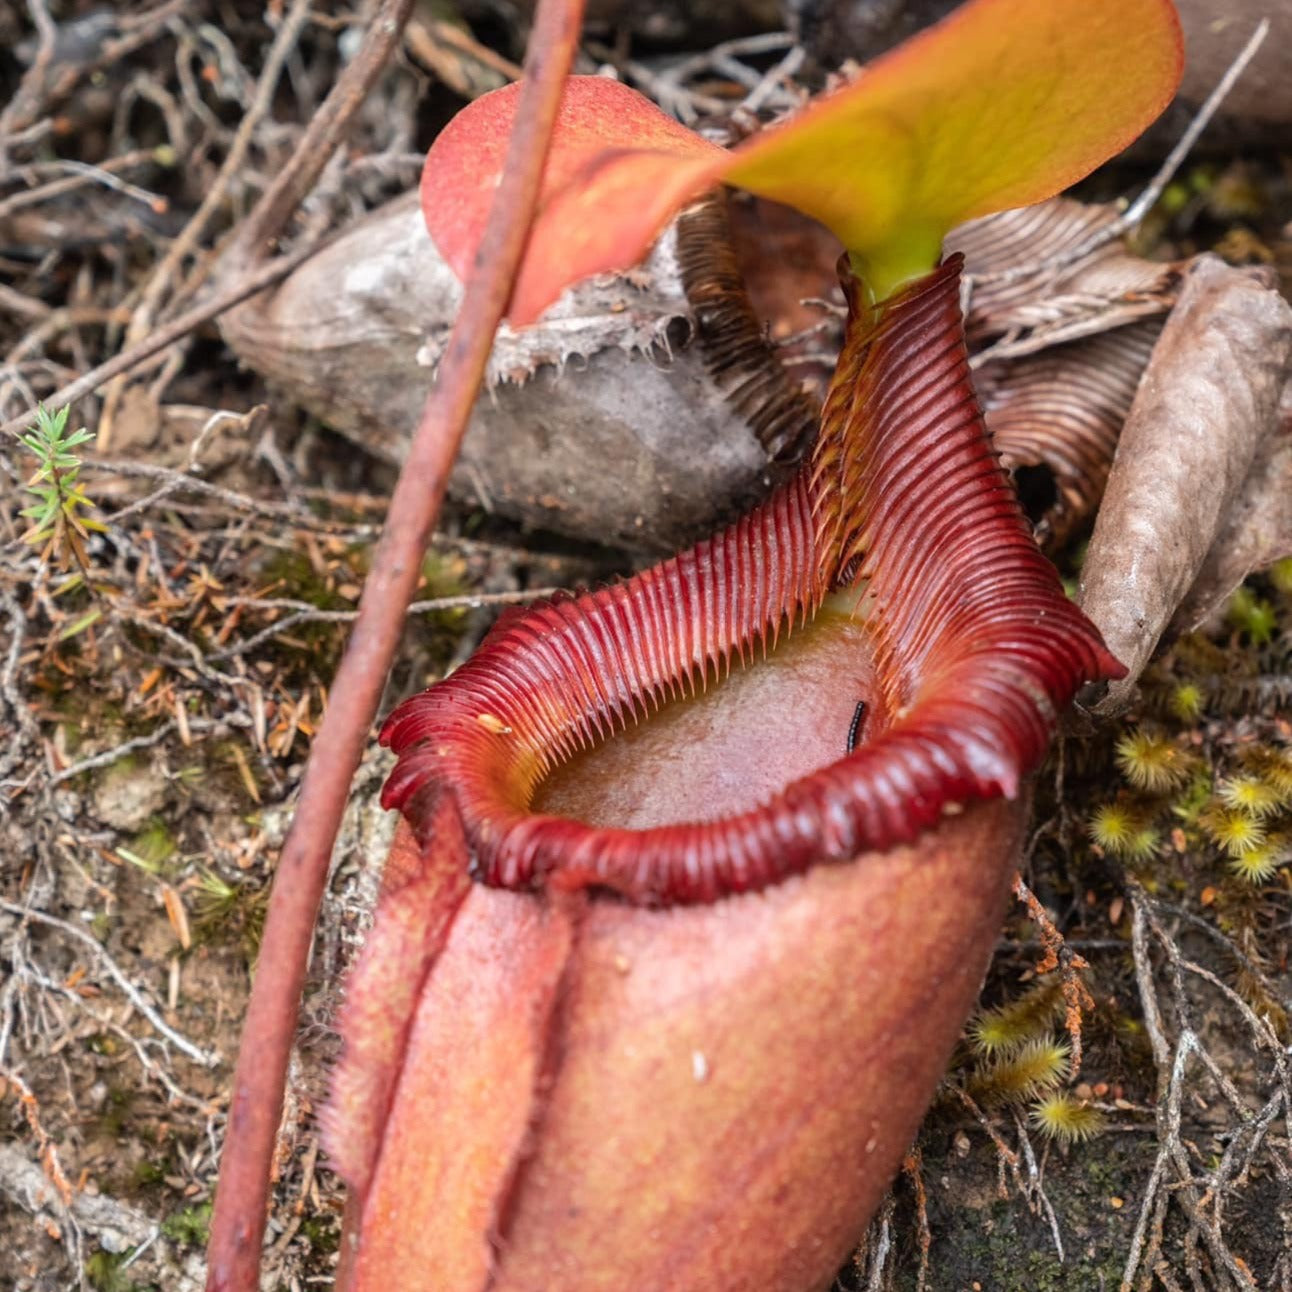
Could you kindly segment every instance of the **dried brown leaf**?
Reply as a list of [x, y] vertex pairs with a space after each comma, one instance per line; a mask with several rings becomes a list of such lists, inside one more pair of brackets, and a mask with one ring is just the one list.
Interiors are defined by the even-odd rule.
[[1262, 442], [1228, 518], [1192, 588], [1171, 622], [1171, 634], [1191, 631], [1220, 608], [1248, 574], [1292, 554], [1292, 386], [1285, 386], [1278, 414], [1278, 429]]
[[1108, 232], [1119, 213], [1116, 208], [1061, 199], [971, 222], [952, 233], [947, 246], [965, 251], [973, 284], [966, 325], [975, 353], [975, 381], [997, 447], [1009, 468], [1042, 467], [1053, 477], [1053, 499], [1043, 490], [1022, 489], [1042, 545], [1052, 549], [1061, 545], [1099, 504], [1119, 434], [1165, 315], [1175, 300], [1180, 267], [1150, 262], [1128, 253], [1119, 238], [1090, 245]]
[[1261, 272], [1230, 268], [1213, 256], [1202, 256], [1189, 267], [1177, 305], [1165, 325], [1123, 431], [1082, 574], [1081, 603], [1129, 671], [1128, 678], [1111, 685], [1097, 707], [1104, 714], [1125, 706], [1135, 681], [1226, 526], [1263, 440], [1274, 431], [1278, 406], [1292, 358], [1292, 311]]
[[[1045, 548], [1059, 548], [1100, 502], [1121, 430], [1162, 325], [1160, 319], [1145, 319], [1018, 359], [995, 362], [978, 372], [976, 382], [986, 410], [987, 424], [1004, 464], [1016, 474], [1020, 468], [1044, 467], [1052, 474], [1055, 498], [1048, 506], [1032, 508], [1037, 539]], [[1029, 503], [1027, 488], [1022, 488], [1025, 503]]]

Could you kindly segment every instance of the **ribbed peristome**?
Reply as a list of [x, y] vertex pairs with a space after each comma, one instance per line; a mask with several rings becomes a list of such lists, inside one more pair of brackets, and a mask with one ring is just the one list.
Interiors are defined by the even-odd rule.
[[[1120, 673], [1094, 628], [1065, 597], [1056, 573], [1036, 548], [1010, 484], [989, 446], [970, 379], [959, 301], [960, 255], [871, 312], [854, 302], [847, 335], [814, 450], [798, 474], [764, 504], [705, 542], [621, 584], [540, 604], [502, 620], [471, 660], [449, 678], [399, 707], [382, 732], [399, 759], [382, 799], [424, 830], [425, 806], [445, 787], [457, 803], [478, 878], [495, 886], [605, 886], [634, 901], [695, 902], [764, 886], [810, 867], [907, 842], [970, 799], [1013, 794], [1042, 757], [1059, 713], [1082, 681]], [[548, 771], [672, 698], [695, 692], [719, 669], [774, 666], [777, 639], [809, 621], [829, 594], [849, 587], [874, 636], [876, 668], [891, 724], [840, 761], [793, 782], [758, 808], [718, 819], [638, 830], [608, 828], [530, 812], [533, 791]]]

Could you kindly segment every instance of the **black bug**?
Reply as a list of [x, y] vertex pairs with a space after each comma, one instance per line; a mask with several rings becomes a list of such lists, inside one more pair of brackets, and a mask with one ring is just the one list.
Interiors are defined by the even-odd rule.
[[865, 701], [858, 701], [848, 729], [846, 744], [846, 752], [850, 754], [854, 751], [867, 706]]

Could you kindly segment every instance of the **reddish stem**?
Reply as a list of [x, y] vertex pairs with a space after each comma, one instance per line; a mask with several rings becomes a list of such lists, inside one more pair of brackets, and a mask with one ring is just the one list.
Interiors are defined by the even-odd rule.
[[387, 521], [361, 601], [355, 627], [331, 691], [328, 709], [311, 751], [294, 820], [281, 852], [237, 1067], [208, 1251], [207, 1292], [253, 1292], [257, 1285], [272, 1155], [312, 934], [332, 850], [354, 773], [367, 741], [447, 483], [480, 384], [493, 337], [505, 309], [530, 226], [561, 90], [575, 51], [584, 0], [540, 0], [526, 61], [526, 81], [505, 167], [459, 314], [391, 500]]

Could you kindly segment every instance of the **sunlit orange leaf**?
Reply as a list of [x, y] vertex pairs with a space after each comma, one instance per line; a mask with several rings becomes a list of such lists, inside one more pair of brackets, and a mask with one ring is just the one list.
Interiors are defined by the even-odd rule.
[[809, 107], [789, 125], [753, 138], [723, 177], [730, 182], [804, 209], [832, 229], [863, 267], [880, 297], [903, 279], [926, 272], [936, 260], [944, 233], [966, 219], [1043, 200], [1071, 185], [1131, 142], [1171, 101], [1182, 70], [1182, 45], [1177, 16], [1169, 0], [976, 0], [871, 65], [852, 86]]
[[[1070, 185], [1133, 140], [1167, 105], [1179, 79], [1183, 46], [1171, 0], [974, 0], [943, 21], [870, 65], [852, 84], [729, 152], [677, 125], [636, 92], [600, 78], [572, 78], [567, 88], [539, 213], [509, 313], [514, 324], [532, 321], [568, 284], [595, 273], [624, 268], [640, 258], [672, 214], [710, 185], [723, 180], [800, 208], [832, 228], [878, 297], [935, 264], [943, 235], [963, 219], [1042, 200]], [[475, 101], [440, 135], [428, 158], [422, 189], [424, 210], [435, 242], [461, 275], [468, 270], [501, 168], [519, 91], [514, 84]]]
[[[538, 217], [510, 312], [514, 322], [532, 319], [569, 284], [594, 273], [626, 267], [639, 258], [674, 212], [690, 198], [716, 181], [732, 155], [666, 115], [642, 95], [622, 84], [602, 77], [576, 76], [567, 80], [544, 174]], [[423, 210], [437, 247], [460, 277], [467, 277], [505, 160], [507, 145], [521, 87], [515, 82], [477, 99], [444, 128], [430, 150], [420, 185]]]

